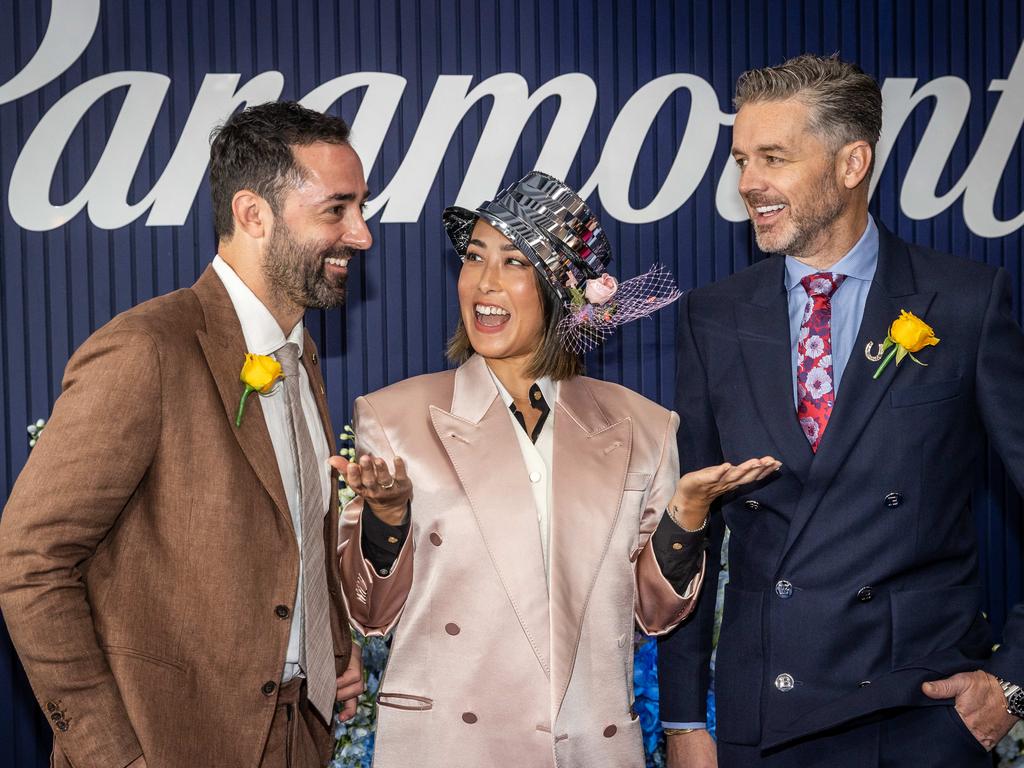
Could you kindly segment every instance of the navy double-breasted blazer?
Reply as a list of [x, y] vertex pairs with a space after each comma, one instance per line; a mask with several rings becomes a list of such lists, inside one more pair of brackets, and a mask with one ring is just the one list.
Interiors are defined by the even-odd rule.
[[[970, 506], [976, 463], [987, 434], [1020, 490], [1024, 485], [1024, 337], [1012, 314], [1007, 272], [909, 244], [880, 227], [879, 259], [856, 342], [839, 389], [828, 426], [816, 455], [798, 425], [793, 401], [792, 354], [782, 256], [768, 258], [718, 283], [690, 292], [680, 303], [677, 400], [681, 471], [771, 454], [784, 463], [779, 475], [724, 500], [713, 522], [730, 527], [729, 570], [716, 667], [718, 737], [732, 743], [772, 747], [886, 708], [932, 704], [920, 691], [921, 682], [979, 667], [1024, 685], [1024, 605], [1014, 606], [1005, 627], [1002, 647], [993, 655], [990, 628], [982, 612], [976, 536]], [[717, 573], [709, 569], [698, 615], [661, 644], [662, 720], [679, 722], [702, 720]], [[906, 359], [873, 379], [877, 363], [866, 358], [865, 346], [882, 341], [901, 310], [913, 312], [932, 326], [941, 342], [917, 355], [927, 368]]]

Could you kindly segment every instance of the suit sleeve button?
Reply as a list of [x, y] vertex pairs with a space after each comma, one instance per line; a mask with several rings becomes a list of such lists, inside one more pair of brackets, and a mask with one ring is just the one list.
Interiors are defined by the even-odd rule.
[[873, 588], [869, 586], [865, 586], [860, 589], [857, 593], [857, 599], [862, 602], [868, 602], [872, 600], [874, 595]]
[[280, 619], [286, 619], [290, 616], [290, 611], [288, 607], [284, 605], [277, 605], [274, 610], [276, 616]]
[[262, 693], [267, 696], [273, 695], [277, 688], [277, 684], [273, 681], [268, 681], [263, 684], [261, 689]]
[[904, 500], [903, 494], [899, 492], [894, 491], [887, 494], [883, 500], [886, 507], [891, 508], [895, 508], [900, 506]]
[[744, 502], [746, 508], [752, 511], [757, 511], [761, 509], [761, 503], [755, 500], [751, 499]]

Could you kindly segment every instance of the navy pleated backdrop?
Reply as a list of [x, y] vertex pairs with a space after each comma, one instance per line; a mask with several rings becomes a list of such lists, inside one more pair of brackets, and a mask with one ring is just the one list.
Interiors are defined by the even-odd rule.
[[[29, 64], [49, 29], [65, 36], [39, 66], [58, 68], [31, 88], [0, 88], [0, 406], [4, 427], [0, 448], [0, 486], [7, 495], [29, 452], [25, 425], [47, 415], [59, 391], [63, 367], [74, 349], [97, 327], [137, 302], [192, 283], [214, 254], [208, 187], [197, 181], [162, 187], [158, 200], [188, 212], [173, 224], [163, 212], [147, 226], [148, 205], [118, 218], [104, 209], [126, 209], [147, 197], [169, 162], [208, 74], [236, 73], [238, 89], [262, 73], [280, 72], [280, 97], [299, 99], [335, 77], [356, 73], [391, 73], [406, 82], [389, 121], [386, 99], [359, 113], [377, 87], [351, 89], [329, 108], [363, 127], [356, 139], [361, 154], [380, 141], [368, 180], [377, 194], [400, 172], [405, 190], [423, 182], [422, 197], [376, 212], [370, 223], [376, 246], [354, 266], [346, 310], [310, 314], [307, 320], [323, 351], [335, 425], [345, 424], [353, 397], [405, 377], [444, 368], [443, 343], [456, 318], [455, 261], [440, 228], [440, 210], [456, 199], [476, 153], [502, 158], [486, 131], [493, 101], [486, 97], [470, 107], [452, 135], [417, 131], [434, 91], [457, 75], [472, 77], [469, 89], [500, 73], [519, 73], [532, 93], [558, 76], [580, 72], [572, 94], [596, 88], [596, 107], [581, 136], [571, 139], [563, 171], [571, 185], [589, 181], [619, 115], [642, 86], [671, 74], [692, 74], [714, 89], [718, 109], [727, 114], [736, 75], [806, 50], [855, 60], [884, 83], [936, 90], [935, 98], [921, 99], [893, 141], [872, 201], [872, 213], [905, 238], [1009, 269], [1020, 318], [1022, 220], [999, 230], [998, 221], [1018, 219], [1024, 204], [1020, 131], [1024, 113], [1024, 61], [1010, 78], [1024, 38], [1021, 0], [804, 0], [695, 2], [642, 0], [149, 0], [0, 0], [0, 84], [8, 83]], [[696, 81], [669, 94], [652, 120], [620, 123], [643, 139], [633, 173], [605, 173], [590, 200], [601, 211], [617, 252], [616, 273], [627, 278], [657, 261], [671, 266], [684, 290], [725, 276], [759, 258], [746, 225], [715, 192], [728, 160], [729, 120], [712, 131], [712, 144], [691, 141], [709, 117]], [[981, 485], [975, 503], [988, 605], [997, 628], [1022, 593], [1021, 499], [992, 458], [978, 469]], [[674, 315], [669, 311], [624, 331], [590, 359], [590, 371], [672, 405]], [[0, 628], [0, 766], [45, 766], [51, 739], [6, 635]], [[109, 73], [129, 72], [165, 75], [167, 92], [161, 101], [152, 80], [110, 89], [69, 123], [66, 145], [40, 149], [39, 157], [59, 157], [54, 167], [15, 166], [44, 115], [69, 106], [62, 97]], [[529, 117], [495, 185], [516, 179], [536, 164], [566, 98], [545, 100]], [[70, 217], [59, 206], [76, 198], [92, 176], [116, 178], [107, 165], [130, 153], [130, 135], [147, 141], [138, 166], [131, 157], [127, 188], [98, 183], [88, 189], [89, 206]], [[120, 114], [148, 93], [158, 103], [149, 120], [132, 118], [108, 155], [103, 155]], [[952, 151], [915, 157], [920, 142], [946, 126]], [[656, 215], [620, 213], [645, 207], [663, 191], [680, 203]], [[958, 188], [984, 140], [1010, 148], [988, 151]], [[683, 141], [690, 176], [670, 175]], [[67, 52], [94, 25], [79, 57]], [[431, 153], [439, 153], [414, 174], [411, 164]], [[193, 142], [192, 157], [205, 153], [205, 144]], [[994, 196], [978, 190], [996, 182]], [[619, 133], [614, 153], [627, 144]]]

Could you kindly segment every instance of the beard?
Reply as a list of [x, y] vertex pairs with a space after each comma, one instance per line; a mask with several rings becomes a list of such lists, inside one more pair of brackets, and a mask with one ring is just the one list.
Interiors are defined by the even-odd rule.
[[328, 309], [343, 305], [346, 295], [347, 275], [327, 276], [324, 259], [335, 258], [350, 260], [353, 253], [352, 249], [344, 246], [334, 246], [318, 240], [299, 241], [291, 230], [278, 218], [263, 259], [262, 270], [275, 303], [288, 303], [306, 308]]
[[[760, 228], [754, 223], [755, 239], [759, 248], [766, 253], [781, 253], [798, 258], [814, 254], [817, 239], [827, 235], [828, 228], [843, 214], [847, 207], [847, 201], [841, 194], [834, 180], [834, 163], [832, 168], [822, 173], [805, 196], [808, 202], [804, 209], [788, 207], [789, 220], [783, 229], [768, 227]], [[746, 200], [751, 207], [776, 202], [751, 194]]]

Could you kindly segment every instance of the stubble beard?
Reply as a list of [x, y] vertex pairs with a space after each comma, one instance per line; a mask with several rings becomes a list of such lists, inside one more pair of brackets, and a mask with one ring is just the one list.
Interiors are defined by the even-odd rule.
[[331, 246], [321, 241], [314, 240], [303, 242], [299, 241], [288, 227], [279, 219], [276, 224], [262, 264], [264, 276], [271, 293], [271, 301], [280, 305], [288, 304], [303, 308], [328, 309], [342, 305], [345, 301], [347, 276], [328, 277], [325, 267], [325, 259], [331, 257], [351, 260], [352, 249], [341, 246]]
[[840, 218], [847, 208], [847, 202], [834, 184], [834, 167], [820, 175], [807, 199], [812, 202], [803, 213], [793, 207], [788, 208], [789, 219], [788, 232], [762, 232], [755, 223], [754, 227], [755, 239], [759, 248], [766, 253], [779, 253], [802, 259], [812, 257], [820, 248], [821, 239], [828, 237], [827, 233], [836, 220]]

